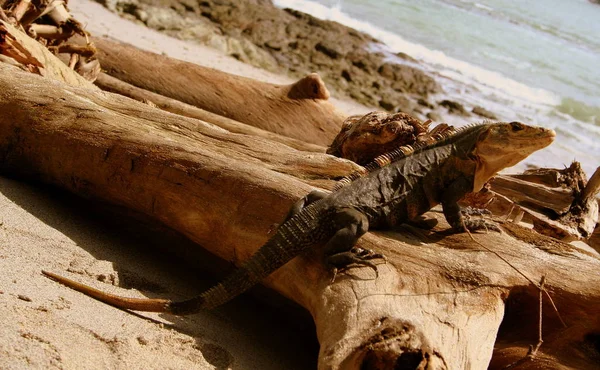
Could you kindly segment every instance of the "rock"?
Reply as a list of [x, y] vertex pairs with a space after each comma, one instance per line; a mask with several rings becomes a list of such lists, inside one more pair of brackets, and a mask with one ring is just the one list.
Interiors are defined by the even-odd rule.
[[418, 60], [417, 60], [409, 55], [403, 52], [399, 52], [395, 54], [398, 57], [404, 60], [414, 63], [418, 63]]
[[399, 112], [401, 112], [414, 115], [416, 113], [420, 113], [415, 105], [416, 105], [413, 100], [404, 95], [401, 95], [397, 97], [395, 112], [401, 113]]
[[434, 79], [424, 73], [420, 69], [410, 66], [386, 62], [379, 67], [378, 72], [382, 77], [392, 81], [392, 89], [403, 92], [417, 94], [425, 97], [431, 93], [437, 93], [441, 91], [440, 87]]
[[395, 106], [393, 102], [390, 101], [385, 98], [383, 98], [383, 99], [379, 101], [379, 106], [384, 109], [388, 111], [390, 111], [394, 110]]
[[447, 109], [449, 113], [454, 114], [465, 116], [469, 116], [470, 114], [466, 110], [463, 105], [457, 102], [449, 100], [443, 100], [437, 103], [439, 104], [439, 105], [446, 108]]
[[136, 9], [134, 14], [149, 27], [158, 30], [181, 30], [185, 28], [188, 22], [183, 18], [173, 9], [150, 6], [147, 6]]
[[430, 119], [435, 122], [440, 122], [443, 120], [442, 116], [438, 113], [434, 111], [431, 111], [426, 114], [426, 116], [429, 120]]
[[341, 58], [345, 53], [342, 49], [340, 44], [334, 43], [328, 40], [319, 42], [315, 46], [315, 50], [319, 51], [330, 57], [330, 58], [337, 59]]
[[472, 113], [476, 114], [480, 116], [494, 120], [498, 119], [496, 115], [492, 112], [480, 106], [476, 106], [472, 109]]
[[258, 47], [246, 39], [239, 39], [228, 37], [230, 38], [226, 38], [227, 42], [227, 53], [242, 61], [267, 70], [276, 70], [278, 65], [277, 61], [273, 57], [270, 53]]
[[418, 104], [425, 107], [430, 109], [434, 109], [435, 108], [434, 105], [425, 99], [424, 98], [420, 98], [418, 99], [417, 100], [417, 104]]
[[419, 136], [427, 133], [428, 125], [424, 125], [421, 121], [408, 114], [402, 113], [371, 112], [363, 116], [352, 116], [345, 120], [341, 130], [327, 150], [328, 154], [348, 159], [362, 165], [366, 164], [379, 155], [390, 151], [400, 146], [414, 144]]

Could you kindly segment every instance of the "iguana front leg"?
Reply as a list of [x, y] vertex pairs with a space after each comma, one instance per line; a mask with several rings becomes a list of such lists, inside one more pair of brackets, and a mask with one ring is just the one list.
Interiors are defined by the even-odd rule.
[[327, 256], [327, 263], [331, 266], [333, 275], [332, 282], [334, 282], [337, 275], [338, 271], [345, 270], [351, 267], [351, 265], [366, 266], [372, 268], [378, 277], [377, 266], [369, 260], [380, 258], [378, 259], [385, 259], [382, 255], [369, 250], [355, 246], [358, 239], [368, 231], [369, 223], [367, 218], [364, 214], [353, 208], [344, 208], [337, 211], [333, 218], [334, 225], [337, 230], [333, 237], [327, 243], [325, 247], [325, 252]]
[[[481, 219], [463, 218], [463, 212], [457, 202], [464, 197], [464, 195], [472, 190], [473, 185], [471, 181], [465, 177], [460, 177], [444, 190], [441, 200], [444, 216], [452, 228], [457, 232], [463, 232], [467, 230], [472, 231], [484, 229], [491, 230], [500, 231], [499, 227], [494, 223]], [[477, 214], [477, 212], [468, 212], [465, 214]]]

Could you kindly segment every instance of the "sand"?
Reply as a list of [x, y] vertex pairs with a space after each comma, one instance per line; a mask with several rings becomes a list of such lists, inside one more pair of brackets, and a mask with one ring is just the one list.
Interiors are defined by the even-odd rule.
[[[61, 273], [68, 271], [73, 278], [116, 293], [139, 297], [147, 296], [179, 299], [195, 295], [215, 280], [178, 260], [148, 252], [150, 245], [161, 241], [133, 226], [119, 227], [120, 220], [67, 193], [45, 186], [0, 176], [0, 365], [0, 369], [154, 369], [308, 369], [316, 366], [317, 349], [313, 329], [308, 319], [293, 326], [277, 315], [277, 309], [263, 304], [248, 296], [243, 296], [216, 310], [184, 318], [147, 313], [137, 314], [116, 309], [84, 296], [44, 277], [41, 273], [42, 268]], [[70, 3], [73, 14], [95, 35], [105, 35], [134, 44], [142, 48], [229, 72], [275, 83], [291, 83], [290, 78], [269, 73], [242, 63], [210, 48], [177, 40], [119, 18], [96, 3], [86, 0], [77, 0]], [[350, 114], [366, 112], [368, 108], [347, 100], [334, 100], [335, 104]]]

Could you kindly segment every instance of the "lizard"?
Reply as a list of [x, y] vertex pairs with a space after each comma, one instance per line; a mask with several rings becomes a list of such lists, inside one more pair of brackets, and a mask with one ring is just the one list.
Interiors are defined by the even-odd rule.
[[484, 122], [452, 130], [436, 140], [401, 148], [388, 155], [380, 156], [377, 163], [368, 167], [369, 171], [351, 175], [352, 181], [346, 181], [329, 194], [320, 190], [312, 191], [294, 204], [283, 222], [263, 246], [222, 281], [194, 298], [181, 301], [165, 299], [137, 299], [110, 294], [47, 271], [42, 271], [46, 276], [78, 291], [121, 309], [187, 315], [214, 308], [232, 299], [255, 285], [291, 260], [318, 245], [324, 244], [326, 259], [332, 269], [361, 265], [377, 269], [369, 260], [374, 254], [354, 245], [370, 229], [389, 229], [416, 219], [436, 205], [441, 204], [443, 213], [453, 232], [473, 231], [487, 227], [487, 220], [465, 218], [457, 202], [467, 193], [480, 190], [487, 181], [500, 170], [513, 166], [534, 152], [551, 144], [556, 136], [554, 130], [512, 122]]

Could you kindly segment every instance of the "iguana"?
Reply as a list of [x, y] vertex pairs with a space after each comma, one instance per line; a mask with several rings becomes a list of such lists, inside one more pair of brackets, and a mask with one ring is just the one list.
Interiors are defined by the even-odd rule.
[[297, 256], [317, 245], [324, 243], [328, 262], [335, 268], [356, 264], [373, 267], [368, 260], [372, 255], [354, 246], [359, 238], [370, 229], [390, 228], [416, 219], [436, 205], [441, 203], [444, 216], [454, 231], [476, 230], [486, 226], [482, 219], [465, 219], [457, 202], [467, 193], [481, 189], [485, 182], [500, 170], [514, 165], [536, 151], [554, 142], [554, 130], [525, 125], [518, 122], [472, 124], [453, 131], [436, 141], [397, 151], [372, 167], [371, 171], [354, 177], [353, 181], [331, 193], [313, 191], [294, 204], [285, 220], [270, 239], [251, 257], [221, 282], [194, 298], [182, 301], [159, 299], [134, 299], [109, 294], [46, 271], [44, 274], [74, 289], [119, 308], [143, 311], [164, 312], [180, 315], [192, 314], [221, 305], [250, 288]]

